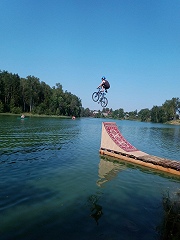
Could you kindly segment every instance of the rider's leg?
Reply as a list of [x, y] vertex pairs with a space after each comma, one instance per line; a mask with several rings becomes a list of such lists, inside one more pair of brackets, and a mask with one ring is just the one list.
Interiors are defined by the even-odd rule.
[[101, 86], [101, 90], [99, 91], [104, 92], [105, 89], [103, 85]]

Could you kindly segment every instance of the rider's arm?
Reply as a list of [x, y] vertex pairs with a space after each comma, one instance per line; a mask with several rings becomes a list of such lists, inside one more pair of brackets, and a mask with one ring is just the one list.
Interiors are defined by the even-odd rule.
[[105, 81], [103, 80], [99, 86], [97, 88], [101, 87]]

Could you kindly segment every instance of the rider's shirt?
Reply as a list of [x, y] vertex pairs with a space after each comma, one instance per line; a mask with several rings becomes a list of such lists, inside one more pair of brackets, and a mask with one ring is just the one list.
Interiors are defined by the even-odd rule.
[[108, 81], [107, 80], [103, 80], [105, 81], [102, 86], [106, 89], [109, 89], [110, 87], [110, 85]]

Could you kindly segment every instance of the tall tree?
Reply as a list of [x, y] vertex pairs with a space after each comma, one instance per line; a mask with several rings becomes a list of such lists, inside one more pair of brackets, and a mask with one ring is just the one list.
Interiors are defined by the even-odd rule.
[[38, 104], [39, 101], [38, 96], [39, 98], [40, 86], [39, 78], [37, 78], [33, 76], [27, 76], [27, 85], [29, 90], [27, 95], [29, 102], [29, 111], [32, 112], [34, 106]]
[[144, 108], [146, 109], [143, 109], [138, 112], [138, 116], [140, 117], [141, 121], [147, 122], [145, 121], [150, 121], [151, 112], [148, 108]]

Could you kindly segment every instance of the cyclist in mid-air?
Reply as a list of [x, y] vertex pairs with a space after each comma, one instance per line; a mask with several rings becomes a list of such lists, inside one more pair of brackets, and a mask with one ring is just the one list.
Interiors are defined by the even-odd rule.
[[100, 88], [101, 86], [101, 91], [104, 92], [105, 91], [106, 93], [108, 88], [109, 89], [110, 88], [110, 84], [109, 84], [108, 80], [105, 80], [107, 79], [103, 76], [101, 79], [102, 81], [100, 85], [97, 87]]
[[92, 100], [95, 102], [101, 103], [102, 108], [103, 107], [106, 107], [108, 103], [108, 99], [104, 96], [106, 95], [105, 92], [107, 93], [107, 89], [111, 88], [110, 87], [110, 84], [109, 83], [104, 76], [100, 79], [102, 80], [101, 84], [97, 87], [98, 89], [98, 91], [93, 93], [92, 96]]

